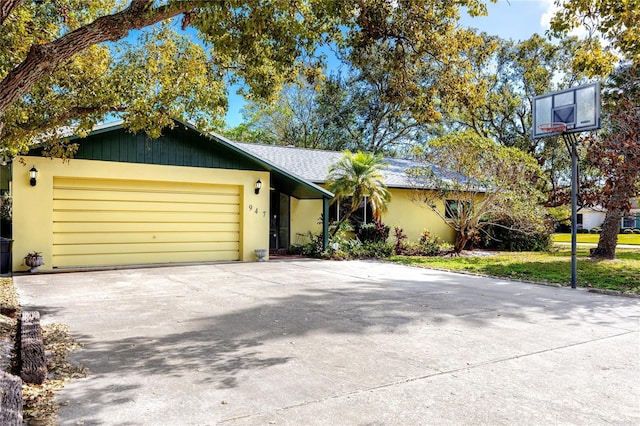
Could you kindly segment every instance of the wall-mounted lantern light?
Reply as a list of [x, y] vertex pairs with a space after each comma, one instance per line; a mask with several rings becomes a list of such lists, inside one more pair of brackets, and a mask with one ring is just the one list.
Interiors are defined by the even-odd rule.
[[255, 194], [259, 194], [260, 190], [262, 187], [262, 183], [260, 179], [258, 179], [255, 184]]
[[29, 172], [30, 178], [30, 185], [32, 186], [36, 186], [37, 178], [38, 174], [38, 170], [37, 170], [34, 165], [30, 170]]

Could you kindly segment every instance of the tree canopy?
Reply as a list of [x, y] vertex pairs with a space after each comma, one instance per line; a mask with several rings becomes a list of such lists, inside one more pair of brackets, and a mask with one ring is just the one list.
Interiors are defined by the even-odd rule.
[[[200, 127], [213, 126], [226, 108], [227, 83], [242, 82], [249, 98], [270, 98], [283, 83], [294, 81], [301, 72], [310, 75], [318, 74], [317, 47], [328, 42], [355, 58], [365, 54], [371, 46], [383, 40], [387, 41], [389, 52], [403, 52], [393, 67], [401, 85], [403, 76], [410, 75], [412, 59], [433, 51], [443, 57], [458, 49], [460, 40], [451, 41], [449, 35], [455, 31], [460, 8], [465, 7], [472, 14], [485, 13], [484, 0], [397, 0], [302, 0], [294, 2], [287, 0], [236, 0], [218, 1], [196, 0], [57, 0], [53, 2], [33, 0], [5, 0], [0, 8], [0, 147], [13, 154], [27, 149], [35, 137], [55, 139], [61, 126], [73, 126], [82, 134], [109, 114], [118, 113], [132, 130], [143, 130], [155, 137], [174, 117], [197, 121]], [[197, 34], [198, 40], [188, 35]]]
[[[625, 60], [640, 64], [640, 31], [638, 31], [638, 22], [640, 18], [640, 0], [554, 0], [559, 9], [551, 21], [551, 29], [554, 34], [561, 36], [580, 26], [588, 30], [588, 38], [591, 42], [589, 48], [583, 51], [575, 58], [577, 63], [581, 63], [585, 69], [599, 70], [596, 74], [602, 74], [604, 69], [612, 70], [612, 57], [615, 52], [621, 54]], [[598, 37], [604, 38], [611, 45], [604, 48]]]
[[536, 161], [528, 154], [517, 148], [503, 146], [490, 139], [479, 136], [470, 130], [453, 132], [431, 141], [426, 149], [418, 149], [416, 153], [423, 165], [407, 171], [413, 190], [413, 200], [429, 208], [457, 232], [454, 250], [457, 254], [464, 249], [468, 242], [490, 225], [503, 226], [506, 222], [512, 231], [533, 234], [540, 232], [544, 227], [544, 215], [539, 204], [541, 194], [539, 189], [542, 173]]

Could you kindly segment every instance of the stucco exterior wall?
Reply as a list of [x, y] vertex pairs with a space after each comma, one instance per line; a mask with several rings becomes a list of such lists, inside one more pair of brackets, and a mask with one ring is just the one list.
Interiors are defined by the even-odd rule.
[[[395, 226], [401, 227], [410, 241], [417, 242], [426, 228], [432, 236], [437, 236], [447, 242], [453, 243], [455, 239], [455, 232], [437, 215], [425, 205], [421, 206], [410, 200], [411, 191], [407, 189], [398, 189], [390, 188], [391, 198], [387, 212], [383, 215], [382, 222], [391, 227], [390, 239], [393, 235], [393, 230]], [[316, 223], [322, 212], [322, 200], [299, 200], [291, 198], [291, 241], [295, 245], [297, 234], [307, 234], [309, 230], [318, 235], [321, 231], [321, 225]], [[441, 202], [438, 206], [444, 213], [444, 206]]]
[[[179, 182], [195, 182], [204, 184], [237, 185], [240, 189], [240, 261], [256, 261], [254, 250], [268, 248], [269, 244], [269, 191], [263, 189], [257, 196], [254, 191], [255, 182], [259, 179], [263, 182], [263, 188], [270, 188], [269, 172], [265, 172], [168, 166], [73, 159], [66, 162], [58, 159], [50, 159], [39, 157], [19, 157], [14, 161], [12, 186], [13, 198], [13, 271], [21, 271], [29, 269], [23, 264], [23, 258], [28, 252], [37, 251], [42, 252], [45, 264], [40, 270], [52, 269], [53, 233], [53, 209], [54, 177], [102, 179], [116, 179], [136, 181]], [[36, 186], [29, 186], [29, 170], [34, 165], [39, 172]], [[137, 263], [133, 258], [130, 263]]]
[[301, 244], [311, 241], [306, 237], [310, 231], [315, 235], [322, 233], [322, 225], [318, 223], [320, 217], [322, 213], [322, 200], [313, 199], [303, 200], [291, 197], [290, 211], [291, 217], [291, 230], [290, 241], [292, 245]]
[[[455, 240], [455, 231], [451, 228], [435, 213], [426, 205], [420, 205], [410, 200], [411, 190], [407, 189], [388, 188], [391, 195], [391, 201], [388, 206], [388, 210], [383, 216], [382, 221], [391, 228], [390, 235], [392, 237], [394, 227], [402, 228], [409, 241], [418, 242], [425, 229], [429, 231], [430, 235], [438, 237], [447, 242], [453, 243]], [[439, 201], [437, 208], [444, 213], [444, 204]]]

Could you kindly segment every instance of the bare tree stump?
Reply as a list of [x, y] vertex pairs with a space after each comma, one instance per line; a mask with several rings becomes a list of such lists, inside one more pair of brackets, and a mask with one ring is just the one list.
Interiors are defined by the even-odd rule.
[[38, 311], [27, 311], [22, 313], [20, 340], [20, 376], [26, 383], [42, 384], [46, 378], [47, 374], [46, 361], [41, 327], [40, 322], [40, 315]]
[[18, 426], [22, 425], [23, 419], [22, 390], [22, 381], [16, 376], [4, 372], [0, 372], [0, 425], [13, 426]]

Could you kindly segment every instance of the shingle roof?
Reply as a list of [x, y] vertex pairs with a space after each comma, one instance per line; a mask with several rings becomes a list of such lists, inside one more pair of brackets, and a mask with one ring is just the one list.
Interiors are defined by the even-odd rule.
[[[326, 180], [330, 166], [336, 163], [343, 156], [341, 152], [259, 144], [231, 142], [240, 148], [268, 161], [298, 176], [315, 183], [322, 183]], [[414, 160], [395, 158], [384, 158], [389, 167], [383, 168], [384, 182], [388, 187], [405, 188], [410, 187], [405, 171], [410, 168], [420, 166]]]

